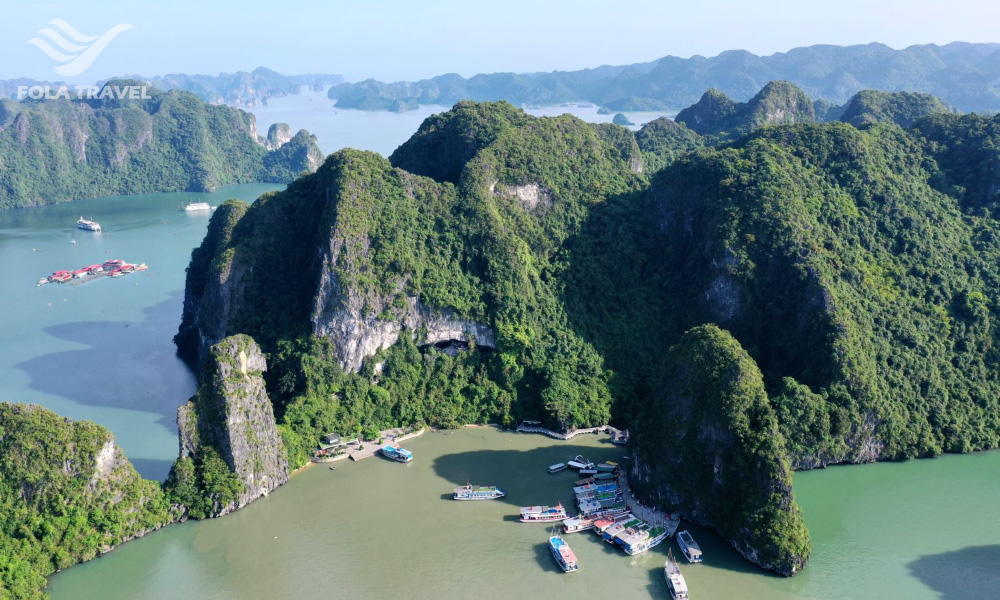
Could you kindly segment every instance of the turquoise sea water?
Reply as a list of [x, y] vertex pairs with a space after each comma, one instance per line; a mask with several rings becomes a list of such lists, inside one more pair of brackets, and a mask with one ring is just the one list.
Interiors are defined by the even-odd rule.
[[[180, 319], [185, 271], [192, 250], [204, 237], [210, 213], [184, 213], [178, 207], [189, 202], [204, 201], [216, 206], [231, 196], [251, 201], [263, 193], [284, 186], [254, 184], [230, 187], [211, 194], [176, 193], [103, 198], [41, 207], [0, 211], [0, 262], [4, 267], [0, 309], [0, 400], [39, 403], [69, 418], [93, 420], [110, 428], [143, 476], [164, 479], [177, 450], [175, 411], [195, 390], [193, 373], [176, 357], [172, 339]], [[148, 263], [150, 270], [113, 279], [103, 278], [79, 285], [53, 283], [36, 288], [36, 280], [59, 269], [75, 269], [112, 258]], [[75, 223], [81, 215], [98, 221], [104, 230], [100, 233], [78, 230]]]

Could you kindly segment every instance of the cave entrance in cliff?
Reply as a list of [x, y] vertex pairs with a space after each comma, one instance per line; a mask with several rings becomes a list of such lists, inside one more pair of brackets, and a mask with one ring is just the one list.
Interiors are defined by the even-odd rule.
[[459, 353], [468, 349], [469, 343], [463, 340], [449, 339], [451, 340], [444, 340], [429, 344], [424, 347], [425, 351], [433, 349], [440, 351], [451, 357], [456, 357]]
[[[434, 351], [442, 352], [449, 356], [454, 357], [470, 348], [470, 344], [468, 341], [459, 339], [446, 339], [420, 346], [423, 352]], [[493, 349], [488, 346], [485, 346], [478, 344], [474, 348], [479, 351], [488, 351]]]

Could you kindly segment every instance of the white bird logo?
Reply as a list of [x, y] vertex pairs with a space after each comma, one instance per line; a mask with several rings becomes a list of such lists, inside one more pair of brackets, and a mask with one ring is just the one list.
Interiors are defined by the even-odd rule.
[[111, 41], [121, 33], [135, 27], [130, 24], [118, 24], [100, 36], [89, 36], [81, 33], [63, 19], [53, 19], [47, 23], [59, 29], [42, 28], [38, 33], [46, 37], [64, 52], [57, 50], [47, 41], [38, 37], [30, 39], [26, 43], [34, 45], [55, 61], [65, 64], [54, 67], [54, 72], [66, 77], [73, 77], [79, 75], [89, 68]]

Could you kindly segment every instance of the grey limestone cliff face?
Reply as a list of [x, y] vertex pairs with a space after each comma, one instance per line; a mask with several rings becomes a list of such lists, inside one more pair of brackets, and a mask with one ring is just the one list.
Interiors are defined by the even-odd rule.
[[194, 457], [207, 445], [213, 445], [244, 487], [235, 502], [214, 507], [213, 516], [220, 516], [244, 506], [287, 482], [290, 471], [262, 374], [267, 369], [266, 360], [254, 340], [247, 335], [234, 335], [226, 338], [211, 348], [209, 360], [204, 368], [201, 385], [195, 399], [178, 409], [180, 455]]
[[273, 123], [269, 129], [267, 135], [265, 147], [270, 150], [274, 150], [280, 148], [291, 140], [293, 136], [290, 126], [284, 123]]
[[333, 266], [337, 261], [336, 251], [326, 254], [311, 319], [313, 334], [333, 340], [338, 363], [344, 370], [359, 371], [365, 358], [393, 345], [404, 331], [416, 336], [417, 343], [422, 345], [454, 340], [467, 342], [474, 340], [478, 346], [496, 347], [496, 335], [489, 326], [473, 321], [456, 318], [447, 311], [435, 311], [424, 305], [415, 297], [407, 297], [403, 310], [396, 309], [392, 320], [379, 318], [389, 306], [386, 299], [366, 297], [341, 285]]

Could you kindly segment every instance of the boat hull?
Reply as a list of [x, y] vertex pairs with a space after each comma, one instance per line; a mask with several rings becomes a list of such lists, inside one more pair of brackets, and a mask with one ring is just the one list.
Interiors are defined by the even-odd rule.
[[465, 497], [453, 496], [453, 499], [457, 501], [472, 501], [491, 500], [495, 500], [503, 498], [506, 494], [502, 493], [501, 494], [490, 496]]
[[555, 517], [531, 518], [520, 517], [519, 521], [523, 523], [541, 523], [560, 522], [566, 519], [566, 516], [557, 516]]

